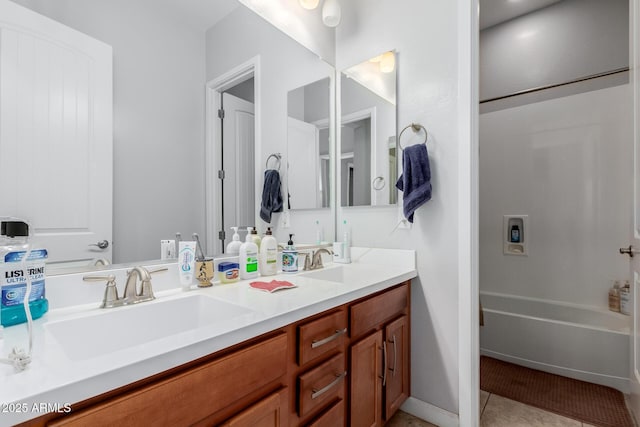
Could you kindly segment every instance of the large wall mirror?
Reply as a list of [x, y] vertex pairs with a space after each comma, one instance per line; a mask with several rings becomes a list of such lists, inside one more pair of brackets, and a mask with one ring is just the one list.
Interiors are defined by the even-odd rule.
[[396, 52], [389, 51], [342, 71], [340, 86], [341, 115], [340, 120], [340, 159], [339, 164], [341, 181], [338, 190], [342, 206], [374, 206], [395, 204], [397, 196], [395, 185], [398, 172], [396, 109]]
[[[203, 118], [205, 106], [205, 84], [254, 58], [259, 58], [258, 79], [249, 79], [224, 92], [254, 105], [260, 113], [260, 120], [255, 122], [256, 145], [245, 176], [253, 175], [242, 191], [226, 191], [225, 204], [238, 206], [234, 193], [245, 192], [252, 194], [254, 202], [252, 212], [244, 216], [228, 213], [229, 219], [221, 227], [229, 238], [231, 225], [256, 226], [263, 232], [270, 225], [279, 241], [285, 241], [288, 233], [296, 233], [296, 243], [314, 243], [316, 224], [321, 224], [327, 241], [335, 236], [335, 219], [330, 208], [332, 174], [329, 136], [335, 121], [329, 117], [334, 104], [335, 68], [236, 0], [190, 3], [159, 1], [153, 5], [131, 2], [132, 18], [125, 23], [118, 21], [124, 11], [117, 5], [97, 0], [65, 0], [58, 5], [34, 0], [15, 1], [89, 35], [113, 45], [114, 71], [114, 114], [113, 205], [103, 208], [114, 212], [111, 260], [124, 264], [143, 263], [160, 257], [160, 240], [173, 238], [175, 232], [181, 231], [183, 239], [191, 239], [191, 232], [199, 232], [202, 241], [211, 224], [205, 224], [204, 188], [205, 170], [210, 169], [217, 180], [217, 165], [205, 164], [203, 157], [206, 129]], [[271, 223], [261, 222], [259, 215], [263, 177], [267, 158], [273, 154], [281, 154], [282, 195], [287, 209], [287, 189], [290, 189], [292, 213], [288, 227], [284, 227], [281, 214], [275, 214]], [[140, 76], [148, 63], [168, 56], [162, 45], [169, 41], [137, 37], [135, 31], [140, 26], [150, 34], [173, 21], [177, 24], [166, 31], [172, 43], [190, 55], [190, 63], [181, 57], [172, 59], [178, 65], [176, 69], [157, 65], [152, 73]], [[181, 126], [168, 126], [176, 133], [167, 136], [169, 147], [164, 147], [149, 129], [160, 120], [169, 121], [151, 115], [140, 121], [135, 112], [154, 107], [171, 112], [170, 117], [182, 121]], [[313, 126], [313, 151], [308, 151], [304, 140], [290, 134], [292, 120]], [[73, 265], [73, 271], [103, 269], [91, 264], [104, 255], [96, 249], [87, 259]], [[190, 14], [208, 22], [196, 29], [179, 20]], [[179, 182], [182, 170], [196, 170], [197, 184]], [[183, 164], [176, 163], [176, 151], [181, 155], [186, 139], [192, 142]], [[136, 145], [135, 155], [123, 155], [120, 147]], [[47, 211], [56, 212], [54, 202], [65, 203], [65, 199], [53, 197]], [[16, 215], [29, 220], [28, 212], [0, 212], [0, 215]], [[159, 96], [170, 92], [173, 103], [164, 103]], [[155, 76], [163, 76], [162, 84], [149, 87]], [[209, 254], [218, 254], [219, 241], [215, 247], [205, 248]], [[178, 73], [182, 84], [170, 85]], [[315, 169], [313, 174], [299, 172], [309, 170], [309, 161]], [[196, 111], [183, 108], [185, 99]], [[163, 169], [157, 166], [157, 158], [163, 158]], [[178, 27], [183, 38], [174, 38]], [[306, 177], [314, 183], [307, 189]]]
[[329, 208], [330, 198], [330, 145], [329, 125], [331, 80], [327, 77], [288, 92], [287, 144], [288, 162], [288, 190], [291, 210]]

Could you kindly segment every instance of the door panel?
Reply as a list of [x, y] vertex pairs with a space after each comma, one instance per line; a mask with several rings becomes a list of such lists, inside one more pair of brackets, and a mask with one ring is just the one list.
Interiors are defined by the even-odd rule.
[[364, 339], [351, 347], [351, 354], [350, 371], [351, 377], [350, 400], [351, 404], [350, 415], [350, 425], [356, 427], [370, 427], [382, 425], [382, 352], [382, 330], [368, 336]]
[[[256, 223], [255, 192], [255, 158], [254, 105], [228, 93], [222, 93], [222, 103], [225, 113], [223, 123], [223, 168], [225, 172], [225, 178], [223, 182], [223, 221], [220, 222], [230, 238], [231, 236], [228, 232], [230, 226], [252, 226]], [[226, 239], [224, 247], [230, 239]]]
[[[11, 2], [1, 1], [0, 6], [0, 81], [0, 216], [15, 216], [29, 221], [39, 244], [48, 249], [50, 261], [85, 260], [96, 258], [111, 258], [112, 222], [112, 58], [111, 47]], [[110, 243], [104, 250], [91, 245], [103, 240]]]
[[388, 325], [385, 329], [385, 337], [387, 345], [388, 360], [387, 365], [387, 379], [385, 391], [385, 419], [389, 420], [409, 396], [409, 327], [408, 316], [405, 315]]

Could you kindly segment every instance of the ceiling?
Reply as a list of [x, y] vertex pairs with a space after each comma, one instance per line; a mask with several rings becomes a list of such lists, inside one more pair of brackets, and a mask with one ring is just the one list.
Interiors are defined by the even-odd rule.
[[563, 0], [479, 0], [480, 6], [480, 16], [479, 18], [481, 30], [542, 8]]
[[241, 4], [236, 0], [146, 0], [154, 7], [158, 7], [164, 9], [168, 13], [200, 31], [205, 31], [223, 18], [237, 8]]

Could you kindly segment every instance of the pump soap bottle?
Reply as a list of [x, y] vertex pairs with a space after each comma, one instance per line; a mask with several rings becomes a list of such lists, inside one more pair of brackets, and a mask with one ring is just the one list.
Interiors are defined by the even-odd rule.
[[289, 240], [286, 247], [283, 251], [282, 258], [282, 271], [285, 273], [294, 273], [298, 271], [298, 252], [294, 245], [292, 238], [293, 234], [289, 234]]
[[253, 243], [255, 243], [257, 246], [259, 252], [261, 245], [261, 238], [258, 234], [256, 225], [251, 229], [250, 233]]
[[238, 255], [242, 242], [240, 242], [240, 238], [238, 232], [239, 227], [235, 226], [236, 227], [230, 227], [234, 232], [232, 240], [227, 246], [226, 250], [227, 254], [232, 255]]
[[272, 235], [271, 227], [268, 227], [265, 235], [262, 239], [259, 251], [260, 252], [259, 263], [259, 270], [261, 275], [264, 276], [275, 275], [277, 272], [277, 241]]
[[258, 277], [259, 273], [258, 268], [258, 247], [252, 240], [251, 234], [248, 232], [245, 242], [241, 244], [239, 251], [239, 256], [240, 278], [243, 279], [252, 279]]

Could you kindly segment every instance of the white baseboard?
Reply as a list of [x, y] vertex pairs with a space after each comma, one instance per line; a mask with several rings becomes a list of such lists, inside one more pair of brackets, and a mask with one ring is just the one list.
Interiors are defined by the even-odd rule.
[[441, 427], [459, 427], [459, 420], [458, 415], [445, 410], [438, 407], [422, 401], [413, 397], [409, 397], [401, 407], [401, 410], [438, 426]]

